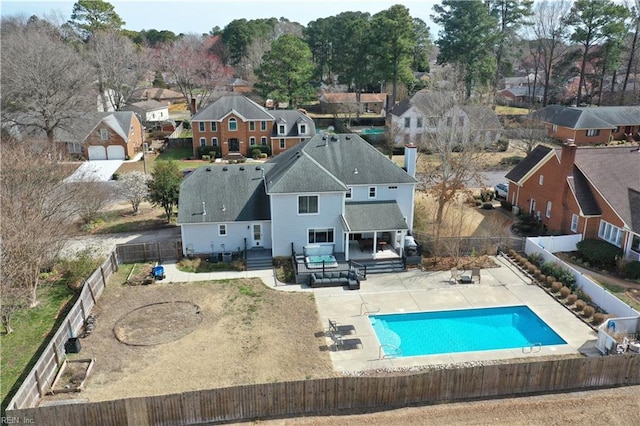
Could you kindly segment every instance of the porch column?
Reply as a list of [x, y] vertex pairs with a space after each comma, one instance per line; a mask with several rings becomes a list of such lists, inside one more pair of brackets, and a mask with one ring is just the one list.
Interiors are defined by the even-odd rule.
[[345, 250], [344, 249], [345, 255], [345, 260], [348, 261], [349, 261], [349, 252], [350, 240], [349, 238], [350, 234], [351, 233], [348, 232], [344, 233], [343, 238]]
[[373, 250], [372, 254], [374, 257], [377, 252], [377, 231], [374, 231], [373, 236]]

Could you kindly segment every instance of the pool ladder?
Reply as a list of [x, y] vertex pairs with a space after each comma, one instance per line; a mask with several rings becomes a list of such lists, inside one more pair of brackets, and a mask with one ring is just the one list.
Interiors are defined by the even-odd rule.
[[[388, 344], [383, 344], [379, 346], [379, 355], [378, 359], [380, 360], [384, 359], [388, 356], [394, 357], [403, 355], [402, 354], [402, 352], [401, 348]], [[387, 355], [383, 350], [384, 347], [392, 348], [395, 352], [394, 354]]]
[[522, 350], [523, 353], [538, 353], [540, 352], [542, 347], [542, 343], [538, 342], [534, 342], [536, 343], [531, 343], [529, 347], [523, 347]]
[[375, 313], [380, 311], [380, 308], [374, 305], [364, 302], [362, 302], [360, 308], [360, 316], [362, 316], [365, 314]]

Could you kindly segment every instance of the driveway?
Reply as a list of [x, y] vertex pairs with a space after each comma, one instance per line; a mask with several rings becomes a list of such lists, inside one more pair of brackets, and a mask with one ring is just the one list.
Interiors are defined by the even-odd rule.
[[68, 182], [89, 181], [109, 181], [113, 175], [123, 163], [123, 160], [95, 160], [82, 163], [78, 169], [64, 181]]

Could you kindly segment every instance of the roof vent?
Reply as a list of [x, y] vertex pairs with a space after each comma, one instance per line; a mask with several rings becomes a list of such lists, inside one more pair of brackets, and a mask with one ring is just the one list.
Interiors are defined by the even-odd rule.
[[257, 166], [256, 165], [255, 170], [258, 171], [262, 170], [262, 167], [261, 166]]
[[348, 141], [349, 140], [351, 139], [351, 136], [349, 135], [345, 137]]
[[327, 140], [327, 136], [325, 135], [323, 135], [322, 140]]
[[353, 174], [358, 174], [358, 170], [356, 167], [353, 172]]
[[339, 140], [338, 136], [334, 135], [331, 137], [331, 141], [335, 141], [333, 142], [339, 141]]
[[221, 169], [224, 171], [228, 171], [228, 167], [226, 166], [225, 166]]
[[208, 172], [210, 172], [212, 170], [211, 167], [206, 167], [205, 171], [206, 170]]
[[239, 169], [240, 171], [244, 171], [246, 169], [242, 166], [240, 166]]

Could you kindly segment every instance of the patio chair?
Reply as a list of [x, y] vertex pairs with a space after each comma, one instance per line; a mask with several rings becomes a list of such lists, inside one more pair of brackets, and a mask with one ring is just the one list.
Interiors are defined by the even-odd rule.
[[460, 275], [457, 269], [457, 268], [453, 267], [455, 268], [451, 268], [451, 275], [449, 281], [449, 282], [458, 283], [460, 279]]
[[471, 275], [472, 282], [474, 277], [477, 277], [478, 283], [480, 282], [481, 278], [480, 272], [480, 268], [472, 268]]

